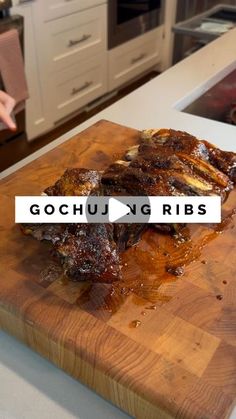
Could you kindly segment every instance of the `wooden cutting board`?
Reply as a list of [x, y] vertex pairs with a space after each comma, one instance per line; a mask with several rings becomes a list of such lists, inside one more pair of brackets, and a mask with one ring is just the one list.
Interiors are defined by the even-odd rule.
[[[100, 122], [1, 181], [0, 186], [0, 261], [1, 265], [0, 288], [0, 326], [63, 369], [136, 418], [160, 419], [164, 418], [221, 419], [228, 417], [234, 404], [236, 391], [236, 258], [235, 221], [232, 211], [236, 206], [236, 193], [232, 192], [224, 208], [224, 222], [219, 226], [189, 226], [186, 232], [187, 241], [182, 241], [149, 230], [138, 245], [126, 252], [123, 257], [123, 270], [124, 280], [113, 288], [103, 284], [63, 283], [60, 270], [50, 251], [48, 244], [38, 242], [30, 237], [22, 236], [18, 226], [14, 224], [14, 195], [37, 195], [59, 177], [67, 167], [85, 167], [102, 170], [112, 161], [120, 157], [128, 146], [138, 141], [138, 131], [104, 121]], [[175, 273], [184, 273], [180, 277]]]

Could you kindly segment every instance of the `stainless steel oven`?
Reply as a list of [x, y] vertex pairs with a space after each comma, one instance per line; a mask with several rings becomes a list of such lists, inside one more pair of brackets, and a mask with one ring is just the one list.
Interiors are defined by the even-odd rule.
[[162, 24], [163, 22], [163, 0], [108, 0], [108, 48], [111, 49], [152, 29]]

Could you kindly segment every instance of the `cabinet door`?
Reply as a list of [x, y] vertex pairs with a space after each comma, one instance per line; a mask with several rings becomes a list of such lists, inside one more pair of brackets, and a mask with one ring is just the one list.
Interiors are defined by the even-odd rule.
[[106, 28], [107, 24], [106, 5], [101, 5], [81, 12], [75, 13], [69, 16], [49, 22], [44, 23], [44, 30], [47, 44], [47, 48], [45, 48], [45, 54], [47, 54], [47, 60], [49, 64], [49, 72], [54, 73], [72, 65], [77, 61], [86, 59], [106, 50]]
[[112, 90], [126, 83], [144, 72], [150, 68], [158, 64], [161, 58], [160, 54], [161, 44], [161, 39], [163, 28], [159, 26], [159, 28], [149, 32], [109, 51], [109, 90]]
[[56, 122], [70, 114], [77, 111], [85, 105], [106, 93], [107, 89], [107, 65], [106, 54], [104, 53], [93, 57], [88, 60], [81, 62], [79, 62], [62, 71], [55, 74], [51, 84], [52, 89], [51, 104], [54, 116], [54, 121]]
[[29, 91], [29, 98], [26, 103], [26, 129], [29, 141], [31, 140], [50, 128], [53, 124], [45, 110], [42, 95], [40, 83], [40, 77], [38, 63], [37, 49], [35, 43], [35, 32], [33, 10], [35, 2], [20, 4], [17, 6], [17, 2], [15, 2], [16, 6], [13, 6], [12, 13], [18, 14], [24, 16], [24, 49], [25, 69]]
[[106, 2], [106, 0], [41, 0], [41, 5], [43, 16], [44, 21], [50, 20], [65, 16], [78, 11], [84, 10], [89, 8]]

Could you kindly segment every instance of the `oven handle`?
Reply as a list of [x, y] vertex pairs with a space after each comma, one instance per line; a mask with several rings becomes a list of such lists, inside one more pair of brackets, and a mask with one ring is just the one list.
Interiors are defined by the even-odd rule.
[[140, 61], [145, 58], [147, 54], [145, 53], [141, 53], [139, 56], [135, 57], [131, 60], [131, 63], [132, 65]]

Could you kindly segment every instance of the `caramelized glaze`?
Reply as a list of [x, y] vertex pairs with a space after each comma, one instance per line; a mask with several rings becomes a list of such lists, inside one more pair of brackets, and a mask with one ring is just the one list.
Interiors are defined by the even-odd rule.
[[[136, 297], [131, 299], [134, 304], [139, 304], [146, 310], [155, 310], [155, 303], [167, 303], [172, 297], [160, 290], [163, 285], [177, 286], [178, 282], [184, 278], [184, 270], [191, 264], [199, 262], [207, 269], [208, 260], [201, 258], [203, 249], [222, 234], [227, 235], [231, 229], [235, 229], [236, 223], [236, 189], [233, 190], [223, 207], [222, 214], [222, 222], [218, 224], [205, 225], [201, 224], [191, 224], [182, 229], [181, 233], [174, 236], [162, 234], [152, 230], [147, 231], [138, 244], [124, 252], [122, 256], [122, 269], [123, 279], [117, 283], [106, 287], [106, 294], [103, 299], [103, 303], [99, 307], [100, 310], [107, 309], [113, 313], [117, 311], [120, 306], [130, 294]], [[96, 286], [97, 293], [99, 293], [100, 286]], [[216, 298], [220, 299], [220, 294], [216, 294]], [[176, 276], [176, 271], [182, 275]], [[148, 300], [151, 304], [145, 304]], [[99, 299], [97, 294], [96, 299]], [[140, 314], [143, 313], [141, 309]]]
[[[208, 263], [207, 256], [207, 250], [204, 254], [204, 259], [202, 259], [202, 251], [213, 241], [223, 234], [227, 243], [227, 235], [233, 234], [236, 226], [236, 188], [230, 195], [222, 210], [222, 222], [218, 224], [190, 224], [183, 228], [180, 233], [173, 236], [163, 234], [151, 229], [145, 232], [139, 243], [123, 253], [122, 258], [122, 280], [113, 284], [88, 283], [87, 289], [78, 297], [77, 304], [89, 311], [94, 313], [98, 311], [112, 314], [116, 312], [126, 299], [131, 295], [133, 304], [141, 306], [140, 315], [148, 315], [147, 310], [156, 310], [156, 303], [160, 303], [165, 304], [173, 297], [165, 291], [163, 293], [163, 286], [172, 288], [178, 286], [178, 284], [185, 276], [185, 272], [186, 268], [195, 263], [199, 263], [204, 266], [201, 268], [207, 270]], [[56, 279], [60, 278], [64, 286], [68, 282], [67, 278], [61, 276], [61, 269], [53, 263], [41, 273], [41, 282], [51, 282]], [[215, 287], [216, 297], [220, 301], [223, 297]], [[228, 284], [225, 279], [222, 284]], [[181, 274], [176, 276], [176, 272]]]

